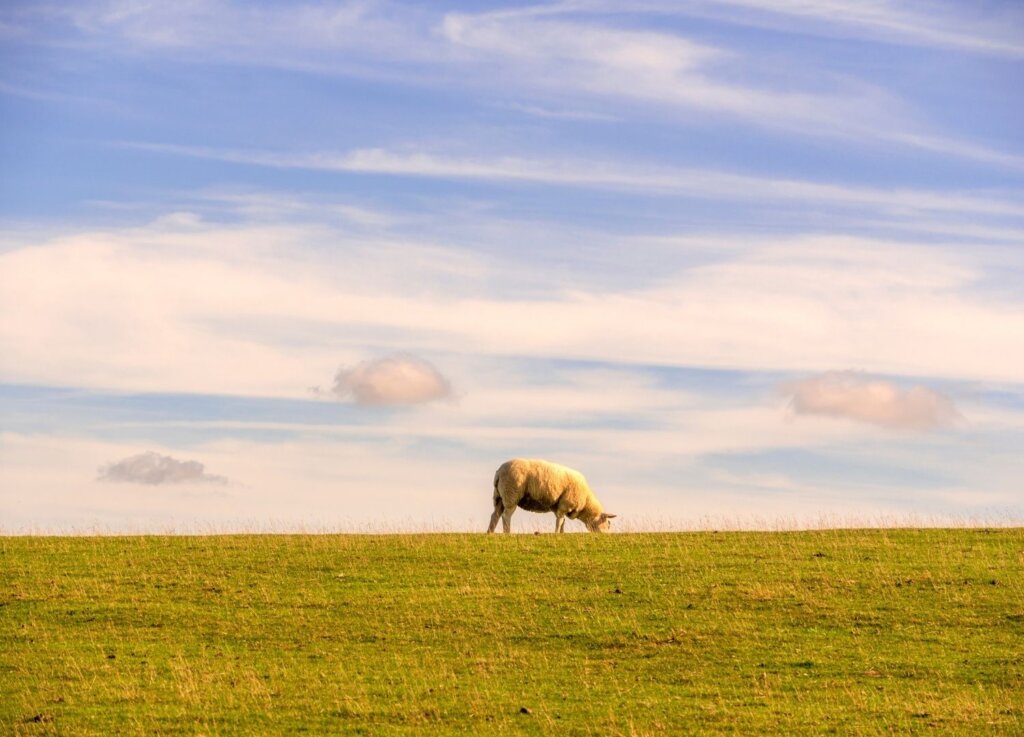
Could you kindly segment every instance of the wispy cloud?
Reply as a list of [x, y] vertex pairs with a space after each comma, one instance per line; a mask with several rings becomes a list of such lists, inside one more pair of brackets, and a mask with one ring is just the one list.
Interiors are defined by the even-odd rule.
[[108, 464], [100, 468], [97, 480], [105, 482], [142, 484], [151, 486], [185, 484], [227, 484], [227, 477], [207, 473], [204, 464], [193, 460], [180, 460], [150, 451]]
[[119, 2], [115, 0], [89, 0], [49, 11], [49, 19], [63, 19], [87, 39], [122, 39], [127, 45], [126, 51], [191, 49], [221, 57], [236, 57], [259, 63], [256, 54], [264, 53], [263, 64], [287, 64], [309, 56], [309, 51], [318, 52], [364, 49], [368, 46], [397, 47], [396, 36], [406, 42], [406, 53], [415, 46], [406, 35], [414, 27], [410, 21], [418, 15], [413, 9], [394, 5], [390, 10], [404, 22], [392, 21], [384, 4], [360, 0], [326, 3], [298, 3], [285, 8], [219, 0], [193, 0], [169, 4], [146, 2]]
[[[601, 2], [565, 2], [513, 11], [496, 11], [473, 14], [449, 13], [440, 27], [449, 42], [470, 49], [494, 66], [505, 84], [558, 98], [603, 99], [658, 107], [688, 115], [697, 112], [812, 138], [828, 137], [901, 146], [1016, 169], [1024, 168], [1024, 157], [939, 133], [922, 126], [907, 102], [876, 83], [854, 79], [843, 73], [817, 69], [813, 85], [799, 86], [799, 62], [766, 65], [750, 51], [698, 42], [674, 33], [603, 25], [608, 16], [695, 12], [719, 7], [714, 1], [687, 5], [650, 3], [623, 6]], [[888, 3], [856, 4], [842, 0], [821, 0], [812, 3], [788, 2], [777, 7], [775, 12], [813, 18], [840, 17], [839, 26], [886, 30], [914, 38], [1019, 56], [1024, 55], [1020, 40], [1001, 42], [983, 34], [965, 35], [959, 15], [950, 11], [945, 30], [919, 22], [930, 14], [911, 12], [901, 18], [899, 9]], [[762, 0], [723, 0], [723, 5], [768, 10]], [[987, 24], [986, 31], [1001, 33], [998, 23]], [[729, 22], [733, 14], [725, 11], [719, 16]]]
[[[37, 14], [27, 11], [15, 15], [42, 23], [44, 40], [51, 36], [105, 53], [175, 55], [187, 48], [191, 60], [240, 63], [326, 74], [384, 79], [434, 88], [462, 88], [494, 101], [494, 89], [502, 89], [524, 113], [551, 119], [646, 118], [646, 113], [688, 120], [697, 115], [793, 135], [913, 149], [1015, 169], [1024, 168], [1021, 156], [930, 129], [904, 96], [888, 91], [884, 83], [818, 67], [808, 80], [806, 59], [763, 59], [751, 50], [667, 31], [658, 21], [662, 14], [710, 14], [727, 22], [764, 24], [792, 23], [798, 31], [832, 30], [1020, 58], [1022, 46], [1011, 30], [1024, 26], [1017, 14], [978, 19], [953, 6], [903, 6], [879, 0], [863, 4], [845, 0], [769, 3], [759, 0], [698, 0], [684, 5], [652, 2], [623, 5], [604, 2], [566, 2], [473, 13], [446, 13], [438, 9], [394, 2], [305, 4], [285, 8], [196, 0], [173, 4], [88, 2]], [[65, 19], [64, 31], [54, 30], [55, 19]], [[614, 22], [624, 16], [630, 18], [629, 26]]]
[[855, 372], [828, 372], [784, 385], [781, 391], [790, 398], [790, 406], [796, 414], [820, 415], [872, 424], [880, 427], [905, 430], [925, 430], [949, 425], [960, 417], [951, 400], [938, 392], [920, 385], [903, 388], [889, 381], [873, 379]]
[[129, 142], [120, 145], [152, 152], [267, 167], [466, 180], [533, 183], [684, 196], [703, 199], [816, 202], [843, 207], [869, 207], [887, 211], [947, 211], [1019, 216], [1023, 207], [1012, 192], [985, 196], [904, 188], [887, 189], [741, 174], [727, 171], [643, 165], [630, 162], [577, 159], [554, 159], [492, 156], [462, 157], [417, 150], [397, 151], [379, 148], [359, 149], [346, 152], [291, 153], [184, 146], [170, 144]]
[[608, 97], [729, 115], [757, 125], [778, 126], [822, 131], [822, 125], [833, 131], [858, 124], [863, 130], [881, 112], [879, 91], [862, 85], [830, 93], [776, 89], [748, 81], [727, 81], [720, 68], [744, 65], [735, 53], [669, 33], [647, 30], [629, 30], [600, 25], [585, 17], [552, 18], [549, 13], [498, 13], [448, 14], [440, 27], [447, 41], [475, 51], [483, 60], [498, 65], [496, 73], [516, 85], [567, 95]]
[[522, 113], [534, 117], [557, 120], [602, 121], [609, 122], [619, 120], [614, 115], [579, 109], [574, 109], [515, 103], [500, 103], [495, 105], [497, 107]]
[[417, 405], [451, 397], [452, 388], [450, 383], [433, 364], [421, 358], [407, 354], [398, 354], [362, 362], [350, 368], [341, 368], [336, 375], [330, 393], [344, 400], [350, 398], [358, 404], [372, 406], [388, 406]]
[[[939, 0], [924, 2], [920, 0], [688, 0], [681, 2], [645, 0], [637, 10], [660, 13], [707, 15], [727, 23], [751, 25], [828, 36], [852, 37], [1019, 59], [1024, 57], [1024, 12], [1013, 4], [968, 4]], [[599, 0], [587, 4], [593, 9], [614, 10], [614, 4]]]

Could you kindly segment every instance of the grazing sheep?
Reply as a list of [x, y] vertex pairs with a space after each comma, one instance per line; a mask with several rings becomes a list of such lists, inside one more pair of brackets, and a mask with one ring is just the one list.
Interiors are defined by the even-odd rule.
[[591, 532], [603, 532], [610, 529], [610, 520], [617, 515], [605, 513], [581, 473], [570, 468], [543, 460], [516, 459], [503, 463], [497, 470], [494, 477], [494, 509], [487, 533], [494, 532], [498, 519], [502, 519], [504, 532], [509, 533], [511, 517], [517, 506], [529, 511], [541, 513], [552, 512], [556, 515], [556, 532], [564, 532], [565, 518], [578, 519], [583, 522]]

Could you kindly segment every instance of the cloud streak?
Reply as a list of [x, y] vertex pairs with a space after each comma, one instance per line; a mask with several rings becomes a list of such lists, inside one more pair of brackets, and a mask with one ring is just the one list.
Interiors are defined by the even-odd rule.
[[869, 378], [859, 373], [848, 372], [829, 372], [785, 385], [781, 391], [790, 398], [790, 406], [797, 415], [819, 415], [865, 423], [889, 429], [906, 430], [929, 430], [951, 425], [961, 416], [949, 398], [923, 386], [902, 388], [891, 382]]
[[[724, 22], [816, 34], [828, 37], [852, 37], [1018, 59], [1024, 58], [1024, 44], [1021, 40], [1024, 29], [1024, 15], [1007, 4], [1000, 7], [990, 5], [974, 7], [962, 3], [879, 0], [692, 0], [682, 3], [647, 0], [641, 7], [648, 12], [710, 16]], [[614, 7], [611, 3], [598, 2], [590, 4], [593, 9]]]
[[286, 153], [130, 142], [122, 146], [165, 154], [282, 169], [298, 169], [474, 181], [517, 182], [737, 201], [811, 202], [845, 208], [870, 208], [887, 212], [969, 212], [1003, 216], [1019, 216], [1024, 206], [1013, 193], [985, 196], [902, 188], [881, 189], [806, 180], [756, 176], [719, 170], [640, 165], [626, 162], [594, 160], [484, 156], [460, 157], [425, 151], [396, 151], [380, 148], [358, 149], [347, 152]]
[[208, 484], [223, 485], [228, 483], [227, 477], [206, 473], [204, 464], [193, 460], [180, 460], [150, 451], [107, 464], [99, 469], [97, 480], [103, 482], [141, 484], [151, 486], [190, 484]]

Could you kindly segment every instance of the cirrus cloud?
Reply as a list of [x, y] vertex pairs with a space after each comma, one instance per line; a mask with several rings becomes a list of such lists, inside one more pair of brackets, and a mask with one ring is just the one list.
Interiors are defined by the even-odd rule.
[[951, 400], [945, 396], [923, 386], [915, 386], [905, 390], [891, 382], [871, 378], [854, 371], [830, 371], [782, 386], [782, 393], [791, 397], [790, 406], [796, 414], [811, 414], [842, 418], [894, 429], [926, 430], [948, 425], [960, 417]]
[[149, 485], [180, 484], [224, 484], [228, 481], [226, 477], [207, 473], [204, 464], [193, 460], [181, 460], [149, 451], [100, 467], [97, 480], [105, 482], [132, 483]]
[[373, 406], [417, 405], [449, 397], [453, 394], [451, 384], [429, 361], [407, 354], [396, 354], [377, 359], [362, 362], [351, 368], [342, 368], [337, 372], [331, 393], [340, 398], [350, 398], [358, 404]]

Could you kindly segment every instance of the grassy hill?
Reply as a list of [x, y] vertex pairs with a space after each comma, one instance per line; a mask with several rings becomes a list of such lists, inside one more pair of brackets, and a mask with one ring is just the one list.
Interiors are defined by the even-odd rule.
[[1024, 530], [965, 529], [607, 535], [455, 535], [0, 538], [0, 731], [17, 735], [450, 734], [1024, 735]]

